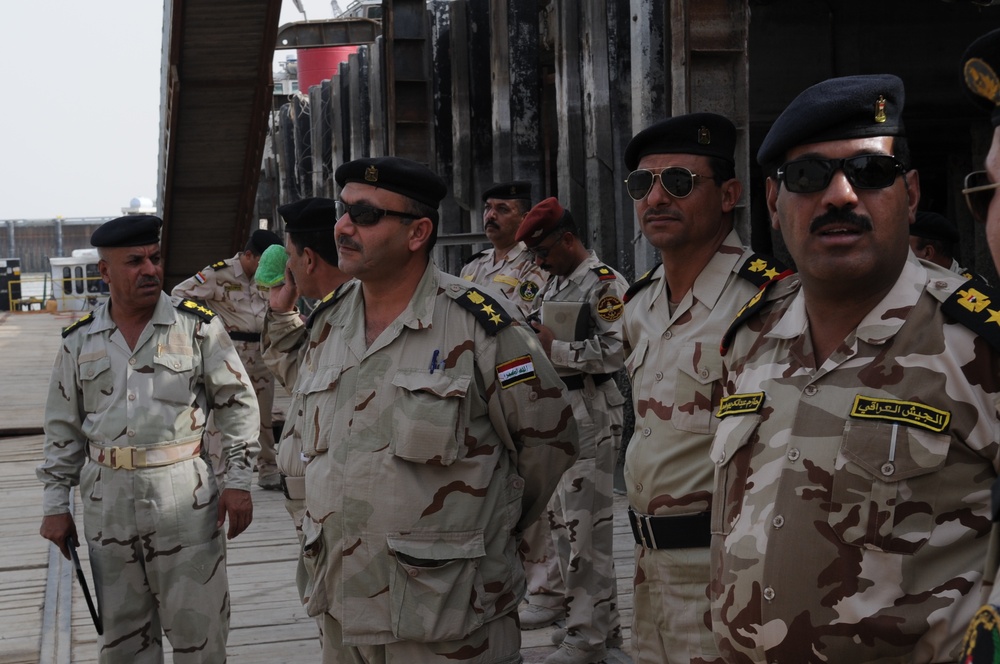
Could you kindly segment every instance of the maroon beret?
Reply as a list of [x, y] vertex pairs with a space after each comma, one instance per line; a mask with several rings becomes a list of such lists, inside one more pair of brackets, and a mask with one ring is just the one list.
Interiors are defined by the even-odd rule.
[[538, 244], [554, 229], [559, 225], [566, 215], [566, 211], [553, 196], [543, 200], [531, 208], [522, 221], [515, 237], [516, 241], [524, 241], [527, 246], [531, 247]]

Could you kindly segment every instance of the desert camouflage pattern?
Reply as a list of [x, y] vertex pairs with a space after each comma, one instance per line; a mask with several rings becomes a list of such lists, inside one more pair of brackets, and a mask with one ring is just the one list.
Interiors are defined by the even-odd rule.
[[[631, 381], [635, 420], [634, 432], [626, 449], [624, 475], [630, 505], [637, 513], [651, 515], [689, 515], [711, 510], [714, 466], [708, 456], [717, 422], [714, 413], [722, 393], [722, 359], [719, 348], [723, 334], [739, 310], [758, 289], [736, 273], [751, 254], [732, 230], [671, 314], [662, 264], [654, 269], [649, 283], [625, 305], [624, 333], [627, 356], [625, 365]], [[710, 574], [708, 549], [649, 549], [635, 545], [633, 647], [636, 664], [709, 663], [720, 662], [712, 633], [708, 589]]]
[[[200, 301], [219, 315], [228, 332], [260, 333], [268, 303], [269, 289], [258, 285], [243, 269], [238, 255], [208, 267], [174, 287], [170, 294]], [[272, 410], [274, 399], [274, 378], [263, 363], [260, 342], [234, 341], [234, 345], [250, 377], [259, 404], [260, 428], [258, 437], [260, 450], [257, 459], [259, 481], [266, 483], [277, 481], [275, 442], [272, 427]], [[206, 428], [205, 442], [217, 479], [222, 485], [225, 471], [221, 457], [221, 434], [211, 415]]]
[[43, 510], [46, 515], [69, 512], [69, 488], [79, 484], [84, 508], [84, 538], [89, 549], [96, 593], [104, 621], [105, 633], [99, 640], [101, 662], [162, 662], [162, 629], [166, 630], [176, 652], [175, 662], [224, 662], [229, 610], [223, 530], [216, 528], [219, 491], [204, 455], [165, 466], [132, 470], [110, 468], [85, 460], [88, 440], [103, 446], [150, 447], [199, 437], [211, 409], [224, 432], [228, 487], [250, 490], [252, 461], [256, 451], [257, 405], [244, 370], [219, 319], [207, 323], [200, 316], [174, 308], [178, 300], [162, 295], [134, 350], [130, 350], [103, 305], [94, 312], [94, 320], [67, 335], [55, 360], [46, 406], [45, 457], [36, 474], [44, 485]]
[[[549, 590], [561, 598], [566, 612], [566, 642], [585, 648], [602, 648], [606, 639], [620, 636], [616, 581], [613, 560], [613, 473], [622, 434], [624, 399], [613, 379], [596, 386], [593, 374], [613, 374], [623, 368], [622, 301], [629, 284], [618, 272], [604, 266], [591, 250], [588, 256], [568, 277], [551, 277], [539, 296], [538, 302], [587, 302], [590, 309], [590, 329], [587, 339], [575, 341], [553, 340], [550, 358], [560, 376], [585, 376], [583, 389], [567, 391], [580, 432], [580, 458], [562, 477], [548, 508], [548, 521], [561, 583]], [[551, 597], [530, 596], [528, 602], [551, 606]], [[607, 269], [602, 280], [596, 269]]]
[[[294, 418], [304, 453], [311, 458], [306, 466], [305, 564], [310, 574], [305, 604], [310, 615], [329, 614], [343, 634], [336, 647], [351, 649], [408, 641], [428, 644], [459, 641], [515, 610], [524, 593], [524, 578], [516, 551], [516, 536], [543, 511], [560, 475], [577, 457], [577, 427], [559, 380], [533, 335], [520, 325], [499, 325], [509, 319], [498, 303], [483, 301], [471, 283], [441, 272], [430, 263], [406, 310], [367, 348], [360, 282], [349, 282], [338, 291], [335, 304], [308, 329], [294, 315], [275, 315], [267, 321], [265, 358], [284, 352], [296, 367], [281, 376], [300, 400], [301, 414]], [[451, 653], [452, 661], [482, 661], [469, 649]], [[477, 303], [473, 313], [459, 303], [462, 297]]]
[[513, 306], [509, 308], [511, 314], [520, 314], [519, 318], [524, 318], [535, 308], [537, 294], [548, 278], [548, 273], [537, 266], [523, 242], [518, 242], [500, 261], [494, 264], [495, 249], [490, 248], [482, 252], [464, 265], [460, 273], [461, 277], [478, 285], [491, 288], [500, 294]]
[[1000, 366], [997, 352], [968, 328], [942, 315], [941, 302], [968, 283], [948, 270], [917, 261], [911, 254], [894, 287], [822, 366], [816, 366], [799, 278], [790, 277], [772, 287], [765, 305], [740, 328], [726, 360], [725, 402], [710, 457], [717, 466], [713, 535], [712, 618], [720, 650], [727, 662], [956, 662], [964, 630], [981, 602], [982, 572], [990, 531], [990, 488], [998, 469]]

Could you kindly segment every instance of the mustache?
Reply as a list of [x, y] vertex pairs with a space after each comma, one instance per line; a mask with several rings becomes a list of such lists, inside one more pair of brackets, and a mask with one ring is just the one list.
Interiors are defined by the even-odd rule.
[[869, 231], [873, 230], [873, 225], [870, 217], [856, 213], [851, 210], [843, 208], [834, 208], [819, 216], [813, 219], [809, 228], [809, 233], [815, 233], [819, 231], [824, 227], [836, 223], [841, 223], [845, 222], [854, 226], [864, 231]]
[[337, 238], [337, 245], [345, 247], [354, 250], [361, 251], [361, 245], [356, 242], [350, 238], [346, 236], [341, 236]]
[[489, 221], [484, 224], [484, 228], [488, 228], [491, 227], [498, 229], [500, 229], [499, 224], [494, 221]]
[[137, 283], [137, 287], [154, 286], [159, 286], [161, 283], [160, 279], [155, 277], [144, 277], [139, 279]]
[[676, 209], [670, 206], [663, 206], [659, 207], [646, 209], [642, 216], [644, 222], [651, 216], [662, 216], [667, 215], [682, 219], [683, 215]]

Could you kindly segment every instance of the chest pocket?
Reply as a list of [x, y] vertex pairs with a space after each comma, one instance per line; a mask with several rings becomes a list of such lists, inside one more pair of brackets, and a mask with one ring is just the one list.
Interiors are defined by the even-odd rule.
[[425, 371], [398, 372], [391, 381], [396, 388], [397, 403], [392, 412], [392, 434], [390, 444], [391, 451], [396, 457], [418, 463], [432, 463], [446, 466], [451, 464], [458, 458], [460, 435], [460, 409], [468, 391], [471, 380], [470, 375], [449, 376], [442, 372], [433, 374]]
[[671, 420], [676, 429], [693, 433], [706, 434], [714, 432], [718, 424], [718, 418], [714, 417], [715, 406], [721, 393], [722, 359], [718, 349], [707, 343], [695, 342], [684, 345], [678, 357], [674, 403]]
[[633, 386], [639, 385], [637, 372], [642, 368], [648, 348], [648, 338], [642, 338], [634, 348], [625, 361], [625, 368]]
[[[338, 410], [332, 396], [324, 394], [334, 389], [340, 381], [342, 367], [320, 366], [313, 372], [308, 372], [305, 367], [300, 368], [299, 381], [296, 387], [300, 412], [294, 425], [301, 435], [301, 449], [306, 454], [326, 452], [329, 448], [329, 438], [336, 430], [334, 423]], [[345, 424], [344, 432], [348, 431]]]
[[192, 353], [168, 352], [153, 356], [154, 370], [154, 397], [159, 400], [172, 403], [183, 404], [190, 404], [193, 400], [194, 374], [194, 357]]
[[81, 385], [83, 406], [85, 411], [94, 412], [100, 409], [100, 405], [113, 397], [114, 387], [114, 377], [110, 371], [111, 361], [106, 352], [100, 352], [80, 356], [78, 369]]
[[931, 432], [897, 424], [881, 422], [860, 422], [851, 420], [846, 423], [832, 486], [832, 507], [828, 517], [829, 523], [842, 541], [851, 545], [888, 552], [912, 554], [927, 542], [934, 527], [935, 499], [939, 494], [943, 467], [946, 461], [951, 439], [950, 435]]
[[715, 483], [711, 521], [713, 533], [729, 534], [741, 513], [747, 478], [747, 469], [749, 465], [750, 453], [749, 445], [756, 437], [756, 432], [762, 420], [760, 414], [724, 417], [712, 445], [710, 457], [715, 464]]

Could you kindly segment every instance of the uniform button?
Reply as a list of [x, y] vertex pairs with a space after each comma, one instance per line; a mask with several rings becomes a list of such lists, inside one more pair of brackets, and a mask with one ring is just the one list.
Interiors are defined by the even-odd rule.
[[128, 429], [127, 434], [130, 437], [134, 437], [136, 434], [137, 433], [133, 430], [129, 430]]
[[641, 483], [637, 483], [635, 486], [635, 491], [641, 493], [643, 489], [643, 485]]
[[796, 461], [800, 456], [800, 451], [796, 448], [791, 448], [787, 453], [787, 458], [791, 461]]
[[514, 488], [519, 490], [523, 488], [525, 483], [523, 478], [518, 477], [513, 480], [512, 484]]
[[175, 362], [174, 364], [174, 368], [177, 369], [179, 369], [181, 365], [180, 364], [179, 362]]
[[134, 358], [130, 358], [129, 360], [129, 364], [131, 365], [135, 365], [136, 363], [136, 359]]
[[818, 388], [814, 385], [808, 385], [804, 391], [805, 395], [809, 396], [813, 396], [818, 392]]
[[935, 283], [935, 287], [940, 290], [942, 290], [946, 288], [947, 287], [947, 283], [943, 281], [936, 281]]
[[891, 476], [894, 472], [895, 469], [892, 463], [887, 462], [881, 466], [881, 472], [886, 476]]
[[655, 372], [654, 376], [657, 381], [659, 381], [663, 379], [663, 373], [659, 371]]
[[709, 373], [708, 369], [703, 369], [699, 372], [699, 376], [704, 379], [708, 379]]
[[779, 515], [772, 520], [772, 524], [774, 528], [778, 529], [782, 527], [784, 523], [784, 517]]
[[450, 288], [452, 292], [457, 292], [461, 290], [461, 286], [457, 284], [451, 284]]
[[411, 577], [415, 577], [419, 575], [419, 571], [418, 570], [413, 568], [408, 568], [408, 573]]
[[133, 401], [136, 399], [136, 395], [134, 393], [130, 393], [128, 396], [128, 400]]
[[763, 596], [765, 600], [770, 601], [774, 599], [775, 595], [775, 591], [770, 587], [766, 587], [763, 591]]
[[719, 457], [716, 462], [718, 465], [722, 465], [724, 463], [725, 459], [725, 455], [723, 452]]
[[92, 377], [94, 374], [93, 368], [88, 371], [88, 377]]
[[651, 433], [651, 429], [647, 427], [643, 429], [643, 435], [648, 437]]
[[528, 397], [529, 401], [533, 401], [537, 400], [538, 396], [535, 392], [531, 392]]
[[669, 330], [667, 330], [663, 335], [664, 338], [667, 339], [671, 339], [672, 337], [672, 332]]

